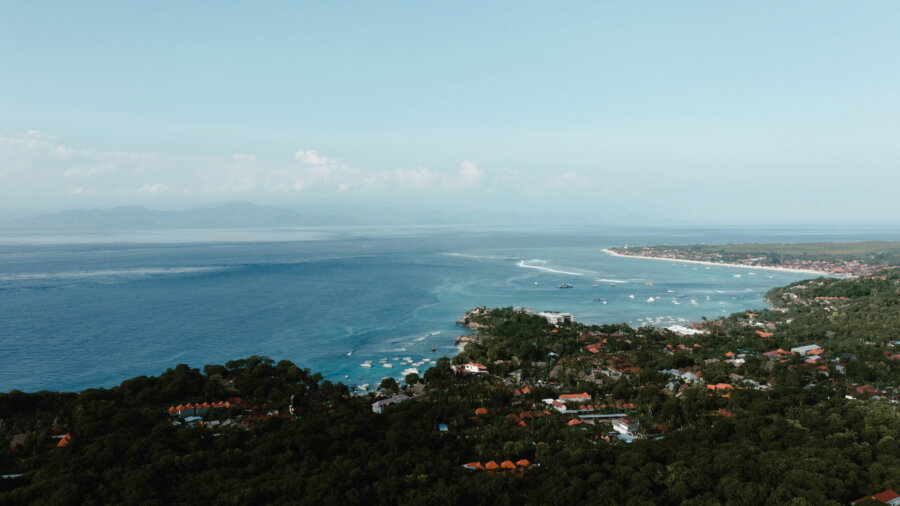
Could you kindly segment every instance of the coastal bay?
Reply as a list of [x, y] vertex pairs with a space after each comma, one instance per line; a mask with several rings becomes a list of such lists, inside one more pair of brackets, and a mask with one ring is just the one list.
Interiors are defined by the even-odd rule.
[[[416, 231], [359, 231], [341, 235], [305, 232], [303, 241], [135, 242], [53, 243], [42, 233], [40, 243], [0, 245], [0, 348], [8, 362], [0, 373], [0, 390], [75, 390], [116, 384], [124, 378], [155, 373], [179, 361], [196, 367], [254, 354], [282, 357], [321, 372], [327, 379], [355, 386], [376, 384], [385, 376], [400, 378], [408, 363], [421, 362], [420, 373], [430, 366], [424, 360], [457, 353], [453, 340], [462, 332], [454, 321], [472, 306], [524, 306], [573, 313], [578, 321], [588, 323], [623, 322], [635, 326], [666, 326], [765, 305], [761, 297], [768, 289], [809, 275], [787, 271], [734, 279], [732, 269], [721, 265], [702, 270], [691, 264], [634, 262], [602, 253], [605, 246], [635, 241], [633, 235], [572, 234], [561, 248], [559, 237], [533, 234], [422, 234]], [[556, 288], [566, 282], [572, 289]]]

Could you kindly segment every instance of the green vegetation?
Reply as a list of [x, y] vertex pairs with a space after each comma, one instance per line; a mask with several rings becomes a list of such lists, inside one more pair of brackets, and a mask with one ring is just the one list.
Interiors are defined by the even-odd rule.
[[[289, 362], [256, 357], [195, 369], [182, 364], [156, 377], [136, 377], [113, 388], [71, 393], [0, 393], [0, 474], [21, 476], [0, 480], [0, 504], [198, 503], [397, 504], [499, 503], [504, 504], [586, 503], [615, 504], [842, 504], [889, 488], [900, 489], [900, 405], [900, 272], [889, 270], [856, 279], [815, 278], [772, 290], [766, 295], [774, 307], [696, 324], [697, 333], [677, 335], [665, 329], [547, 324], [545, 319], [508, 308], [471, 312], [467, 319], [482, 326], [476, 339], [452, 360], [441, 359], [421, 376], [383, 382], [381, 395], [351, 396], [347, 390]], [[621, 413], [640, 423], [630, 444], [614, 434], [608, 419], [594, 417]], [[464, 464], [523, 460], [530, 464], [511, 470], [467, 470]], [[372, 402], [397, 392], [413, 398], [373, 413]], [[567, 394], [587, 394], [584, 398], [555, 405], [543, 402]], [[463, 373], [466, 363], [484, 364], [486, 372]]]

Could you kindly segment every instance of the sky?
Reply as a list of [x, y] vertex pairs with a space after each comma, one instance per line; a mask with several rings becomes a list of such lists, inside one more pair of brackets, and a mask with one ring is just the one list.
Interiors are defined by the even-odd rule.
[[895, 2], [264, 2], [0, 2], [0, 216], [135, 204], [174, 210], [236, 199], [289, 208], [363, 206], [474, 212], [566, 216], [602, 222], [623, 219], [693, 223], [897, 223], [900, 212], [900, 29], [900, 5]]

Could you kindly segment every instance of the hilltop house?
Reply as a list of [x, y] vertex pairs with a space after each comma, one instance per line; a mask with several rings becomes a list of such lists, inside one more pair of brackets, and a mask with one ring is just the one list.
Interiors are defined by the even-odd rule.
[[371, 404], [372, 411], [377, 414], [382, 414], [386, 406], [394, 404], [399, 404], [406, 401], [410, 399], [407, 395], [403, 394], [398, 394], [389, 398], [377, 401]]

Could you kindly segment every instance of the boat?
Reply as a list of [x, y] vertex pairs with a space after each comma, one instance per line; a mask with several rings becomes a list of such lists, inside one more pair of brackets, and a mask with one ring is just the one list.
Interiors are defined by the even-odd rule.
[[558, 287], [556, 288], [563, 289], [573, 288], [573, 285], [566, 283], [565, 283], [558, 285]]
[[392, 368], [393, 366], [393, 364], [389, 363], [383, 363], [382, 366], [386, 368]]
[[362, 366], [360, 367], [371, 368], [372, 366], [372, 361], [370, 360], [368, 360], [360, 364]]
[[418, 369], [414, 367], [411, 367], [404, 369], [401, 374], [404, 376], [411, 374], [416, 374], [416, 375], [420, 374]]

